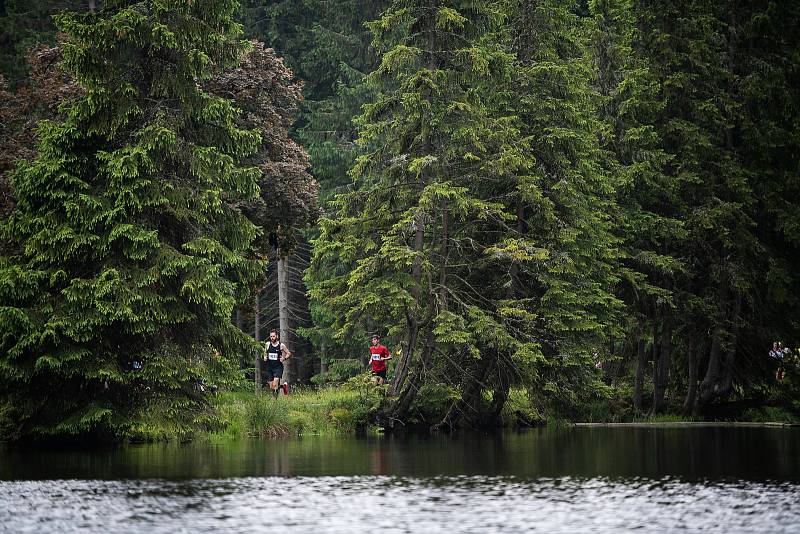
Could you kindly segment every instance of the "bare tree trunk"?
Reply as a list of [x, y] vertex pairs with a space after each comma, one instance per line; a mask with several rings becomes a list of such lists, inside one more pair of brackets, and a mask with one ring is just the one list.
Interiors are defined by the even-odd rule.
[[726, 353], [724, 364], [724, 373], [720, 393], [722, 396], [728, 393], [732, 390], [733, 382], [733, 376], [740, 326], [740, 318], [742, 303], [742, 298], [741, 293], [737, 292], [734, 301], [734, 307], [731, 318], [732, 326], [732, 330], [730, 338], [730, 344]]
[[[277, 262], [278, 295], [280, 339], [288, 348], [290, 345], [289, 312], [289, 257], [281, 255], [279, 250]], [[283, 379], [287, 384], [291, 381], [292, 371], [291, 358], [284, 364]]]
[[328, 372], [328, 363], [326, 351], [326, 345], [323, 341], [320, 348], [320, 374]]
[[[497, 421], [504, 406], [508, 399], [511, 380], [511, 375], [503, 365], [502, 361], [498, 358], [497, 367], [497, 372], [498, 386], [494, 392], [489, 410], [489, 417]], [[502, 421], [497, 422], [502, 423]]]
[[418, 330], [418, 324], [416, 318], [412, 316], [410, 311], [407, 315], [407, 327], [406, 338], [402, 344], [402, 351], [391, 382], [390, 391], [392, 395], [398, 395], [404, 385], [408, 373], [408, 369], [414, 348], [417, 342]]
[[[401, 418], [405, 416], [419, 389], [419, 383], [430, 360], [435, 344], [435, 339], [433, 333], [433, 327], [429, 325], [422, 351], [422, 355], [415, 368], [414, 378], [417, 383], [410, 383], [401, 393], [394, 411], [396, 417]], [[447, 261], [449, 245], [450, 212], [446, 199], [442, 206], [442, 226], [441, 259], [439, 283], [439, 299], [438, 306], [442, 309], [446, 309], [448, 300], [447, 283]], [[424, 323], [429, 323], [436, 311], [436, 301], [430, 300]], [[434, 298], [432, 290], [430, 299]]]
[[645, 342], [642, 330], [641, 323], [638, 323], [636, 329], [636, 335], [637, 355], [635, 377], [633, 399], [634, 408], [641, 411], [642, 405], [644, 378], [645, 367], [647, 362], [645, 347]]
[[638, 338], [635, 331], [626, 336], [621, 343], [619, 358], [614, 363], [611, 369], [611, 374], [610, 378], [612, 386], [616, 387], [621, 379], [624, 380], [627, 373], [627, 369], [630, 364], [632, 357], [635, 352], [635, 348], [638, 342]]
[[712, 339], [711, 349], [710, 349], [708, 366], [703, 380], [699, 387], [699, 394], [697, 399], [696, 408], [707, 405], [715, 396], [717, 390], [720, 364], [719, 359], [721, 349], [720, 345], [721, 327], [715, 327]]
[[88, 8], [90, 12], [94, 12], [96, 8], [96, 0], [88, 0]]
[[720, 379], [721, 363], [720, 358], [722, 337], [724, 333], [723, 326], [726, 318], [729, 299], [728, 296], [727, 277], [723, 275], [718, 288], [718, 300], [719, 312], [716, 325], [714, 326], [711, 350], [709, 356], [708, 366], [703, 380], [699, 388], [698, 403], [698, 407], [703, 407], [710, 403], [718, 394], [720, 387]]
[[688, 368], [688, 383], [687, 394], [683, 406], [683, 415], [690, 415], [693, 411], [695, 406], [698, 383], [698, 376], [697, 351], [694, 344], [690, 339], [687, 346]]
[[652, 412], [654, 414], [658, 413], [663, 408], [665, 393], [669, 383], [669, 372], [672, 342], [672, 315], [670, 310], [667, 309], [661, 337], [661, 348], [657, 362], [653, 362], [657, 370], [654, 377], [654, 392]]
[[260, 291], [256, 291], [254, 298], [254, 338], [259, 345], [259, 349], [256, 353], [255, 362], [255, 390], [257, 396], [261, 391], [261, 377], [262, 355], [260, 345], [261, 337], [260, 330], [261, 332], [260, 323]]
[[658, 379], [658, 366], [657, 364], [660, 356], [661, 348], [661, 342], [659, 334], [659, 323], [656, 321], [654, 316], [652, 327], [652, 335], [653, 341], [651, 349], [650, 359], [652, 362], [652, 378], [654, 390]]

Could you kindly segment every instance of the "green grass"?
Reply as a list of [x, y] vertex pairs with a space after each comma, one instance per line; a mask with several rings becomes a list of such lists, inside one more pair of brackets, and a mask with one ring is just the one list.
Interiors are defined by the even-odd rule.
[[800, 423], [800, 417], [789, 411], [780, 407], [763, 406], [755, 408], [751, 408], [745, 411], [742, 415], [742, 420], [754, 422], [772, 422], [795, 423]]
[[651, 415], [645, 414], [634, 417], [632, 422], [643, 423], [668, 423], [691, 422], [696, 422], [703, 421], [702, 417], [690, 416], [685, 416], [677, 414], [663, 413], [664, 414]]
[[221, 417], [222, 429], [210, 435], [217, 438], [235, 438], [265, 436], [311, 435], [332, 435], [353, 433], [359, 430], [369, 430], [374, 424], [375, 416], [381, 403], [382, 389], [366, 383], [362, 385], [356, 376], [346, 387], [311, 389], [294, 388], [289, 396], [275, 396], [269, 391], [258, 396], [248, 392], [221, 392], [214, 398], [213, 405]]

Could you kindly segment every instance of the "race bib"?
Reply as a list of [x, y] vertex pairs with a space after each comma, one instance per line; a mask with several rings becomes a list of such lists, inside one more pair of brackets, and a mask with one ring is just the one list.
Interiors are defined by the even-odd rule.
[[280, 358], [279, 357], [278, 353], [269, 352], [268, 355], [269, 360], [276, 361]]
[[372, 360], [380, 360], [381, 355], [377, 353], [373, 353], [372, 356]]

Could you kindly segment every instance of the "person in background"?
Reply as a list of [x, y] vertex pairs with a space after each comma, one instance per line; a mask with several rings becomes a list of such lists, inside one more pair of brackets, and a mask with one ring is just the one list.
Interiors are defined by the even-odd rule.
[[387, 348], [380, 343], [380, 338], [377, 334], [372, 337], [372, 343], [370, 347], [370, 358], [372, 370], [373, 380], [377, 385], [385, 384], [387, 368], [386, 361], [391, 359], [391, 355]]
[[266, 382], [268, 382], [272, 391], [278, 396], [280, 386], [284, 394], [288, 394], [288, 384], [280, 384], [284, 368], [283, 364], [292, 354], [285, 345], [279, 341], [278, 332], [274, 329], [269, 332], [270, 339], [266, 346], [263, 359], [266, 364], [262, 378]]
[[777, 369], [775, 374], [776, 380], [781, 381], [783, 380], [785, 374], [784, 361], [784, 357], [789, 354], [789, 349], [784, 349], [781, 342], [774, 340], [772, 350], [769, 351], [769, 356], [777, 362]]

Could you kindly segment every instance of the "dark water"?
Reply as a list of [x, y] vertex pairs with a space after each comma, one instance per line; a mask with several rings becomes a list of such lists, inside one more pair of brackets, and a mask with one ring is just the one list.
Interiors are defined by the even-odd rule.
[[572, 428], [543, 429], [492, 436], [466, 435], [455, 437], [316, 438], [166, 445], [130, 446], [107, 451], [47, 451], [0, 449], [0, 530], [11, 532], [367, 532], [587, 532], [643, 531], [800, 532], [800, 428]]

